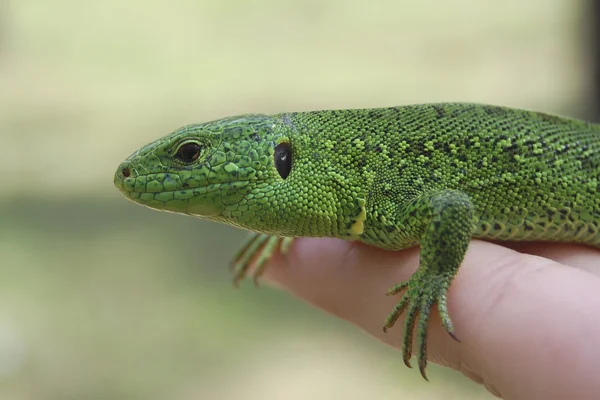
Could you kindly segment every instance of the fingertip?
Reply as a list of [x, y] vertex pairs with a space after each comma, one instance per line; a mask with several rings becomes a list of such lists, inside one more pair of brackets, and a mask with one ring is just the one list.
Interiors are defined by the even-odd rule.
[[[452, 331], [445, 331], [437, 312], [433, 313], [428, 333], [428, 353], [431, 358], [460, 371], [474, 371], [473, 376], [480, 376], [486, 386], [508, 397], [539, 397], [540, 389], [547, 393], [566, 393], [574, 388], [568, 383], [580, 382], [574, 393], [600, 393], [600, 381], [597, 386], [592, 372], [600, 370], [600, 324], [594, 316], [600, 307], [600, 280], [590, 274], [537, 257], [523, 254], [492, 243], [473, 241], [457, 277], [451, 285], [448, 296], [448, 306], [453, 325], [460, 334], [460, 338]], [[316, 239], [304, 238], [295, 240], [286, 257], [277, 256], [273, 265], [267, 270], [268, 278], [314, 305], [361, 327], [374, 336], [398, 349], [402, 347], [400, 335], [388, 335], [388, 327], [379, 325], [395, 304], [395, 299], [384, 295], [390, 287], [408, 278], [417, 268], [419, 261], [419, 248], [392, 252], [334, 239]], [[409, 360], [403, 360], [407, 367], [412, 368]]]

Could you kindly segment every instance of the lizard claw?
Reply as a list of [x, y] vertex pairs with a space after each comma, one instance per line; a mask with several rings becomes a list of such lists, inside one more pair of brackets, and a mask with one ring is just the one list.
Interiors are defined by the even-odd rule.
[[240, 249], [233, 258], [230, 268], [233, 273], [233, 284], [237, 287], [240, 281], [247, 276], [250, 269], [254, 269], [251, 274], [255, 287], [259, 286], [259, 279], [267, 267], [268, 263], [275, 253], [279, 250], [282, 254], [286, 254], [293, 239], [294, 238], [273, 236], [259, 233], [252, 233], [242, 244]]
[[403, 313], [405, 313], [403, 338], [402, 343], [402, 354], [405, 365], [411, 369], [410, 359], [412, 355], [413, 339], [416, 334], [417, 340], [417, 358], [420, 372], [424, 379], [428, 380], [425, 372], [427, 364], [427, 338], [428, 324], [432, 306], [437, 303], [442, 322], [447, 332], [455, 339], [452, 324], [447, 311], [446, 298], [447, 287], [443, 279], [434, 275], [420, 274], [418, 270], [411, 278], [389, 289], [387, 295], [393, 295], [405, 290], [401, 298], [387, 318], [384, 325], [384, 333], [392, 327]]

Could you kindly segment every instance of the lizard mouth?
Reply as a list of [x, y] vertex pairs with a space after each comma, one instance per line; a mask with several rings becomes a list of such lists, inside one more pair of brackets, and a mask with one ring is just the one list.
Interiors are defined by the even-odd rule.
[[116, 183], [116, 185], [125, 197], [129, 200], [137, 204], [156, 210], [173, 212], [204, 217], [209, 217], [218, 215], [222, 212], [224, 208], [219, 191], [219, 185], [210, 185], [192, 189], [163, 191], [159, 192], [147, 192], [130, 190]]
[[169, 194], [173, 195], [179, 192], [179, 198], [186, 198], [186, 192], [188, 192], [187, 198], [192, 197], [191, 192], [195, 190], [198, 194], [202, 192], [202, 186], [214, 186], [210, 184], [194, 186], [192, 187], [182, 181], [178, 175], [173, 173], [148, 173], [142, 174], [130, 167], [128, 162], [124, 162], [116, 171], [114, 177], [114, 184], [122, 194], [128, 197], [138, 198], [142, 195], [147, 194], [147, 200], [153, 195], [160, 196], [168, 200]]
[[208, 174], [201, 174], [197, 177], [190, 177], [185, 174], [181, 175], [176, 172], [162, 172], [154, 173], [136, 168], [128, 159], [122, 163], [116, 171], [114, 177], [114, 185], [127, 199], [138, 204], [157, 210], [168, 211], [209, 218], [218, 216], [228, 209], [233, 211], [239, 203], [245, 201], [252, 179], [242, 179], [234, 173], [224, 174], [220, 171], [209, 170]]
[[208, 218], [216, 216], [225, 210], [227, 204], [241, 200], [244, 196], [238, 192], [236, 188], [232, 188], [231, 183], [210, 183], [193, 187], [176, 184], [169, 180], [171, 187], [165, 188], [164, 184], [155, 185], [138, 184], [141, 177], [143, 181], [155, 174], [128, 176], [126, 168], [119, 168], [114, 177], [114, 184], [127, 199], [135, 203], [157, 210], [174, 212]]

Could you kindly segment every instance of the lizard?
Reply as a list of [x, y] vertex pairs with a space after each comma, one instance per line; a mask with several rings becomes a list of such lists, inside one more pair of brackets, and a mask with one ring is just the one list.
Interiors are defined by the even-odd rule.
[[232, 225], [252, 232], [232, 261], [235, 282], [249, 275], [258, 280], [276, 251], [286, 254], [296, 237], [334, 237], [396, 251], [420, 245], [419, 269], [408, 279], [391, 287], [386, 294], [400, 298], [383, 323], [384, 332], [391, 328], [401, 315], [405, 314], [401, 350], [404, 363], [410, 368], [414, 338], [419, 371], [426, 380], [428, 319], [436, 306], [444, 329], [458, 341], [447, 307], [447, 292], [460, 267], [471, 238], [499, 241], [536, 241], [580, 243], [600, 249], [600, 125], [578, 119], [522, 109], [473, 103], [432, 103], [383, 108], [309, 111], [272, 114], [245, 114], [182, 127], [136, 151], [118, 166], [113, 182], [128, 199], [154, 209], [185, 214]]

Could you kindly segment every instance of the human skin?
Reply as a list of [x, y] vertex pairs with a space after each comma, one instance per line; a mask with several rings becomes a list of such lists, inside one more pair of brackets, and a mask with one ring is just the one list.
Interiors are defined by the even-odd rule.
[[234, 281], [244, 278], [255, 259], [255, 280], [279, 246], [284, 254], [293, 237], [327, 237], [358, 241], [378, 248], [397, 251], [420, 245], [420, 266], [417, 272], [387, 287], [388, 293], [399, 294], [381, 324], [384, 329], [392, 328], [403, 313], [406, 327], [402, 335], [402, 358], [407, 365], [414, 354], [422, 377], [426, 377], [429, 315], [437, 315], [450, 336], [457, 338], [447, 303], [447, 292], [462, 264], [471, 239], [581, 243], [600, 248], [600, 145], [598, 124], [526, 110], [471, 103], [435, 103], [371, 109], [326, 110], [275, 114], [249, 114], [184, 126], [137, 150], [120, 165], [115, 173], [114, 184], [130, 200], [157, 210], [174, 212], [237, 226], [256, 233], [233, 258]]
[[[429, 329], [428, 356], [431, 361], [459, 371], [474, 381], [484, 384], [491, 393], [506, 399], [549, 399], [556, 398], [587, 399], [600, 397], [600, 380], [597, 375], [600, 368], [600, 254], [598, 250], [577, 245], [537, 243], [499, 244], [473, 240], [458, 274], [449, 291], [448, 305], [460, 343], [451, 338], [444, 330], [436, 313], [432, 316]], [[385, 296], [386, 290], [394, 284], [405, 280], [417, 269], [419, 261], [419, 247], [397, 252], [386, 251], [357, 243], [334, 239], [301, 238], [296, 240], [287, 256], [276, 255], [263, 278], [313, 305], [360, 327], [372, 336], [397, 349], [401, 348], [402, 319], [386, 334], [381, 330], [382, 322], [398, 298]]]

